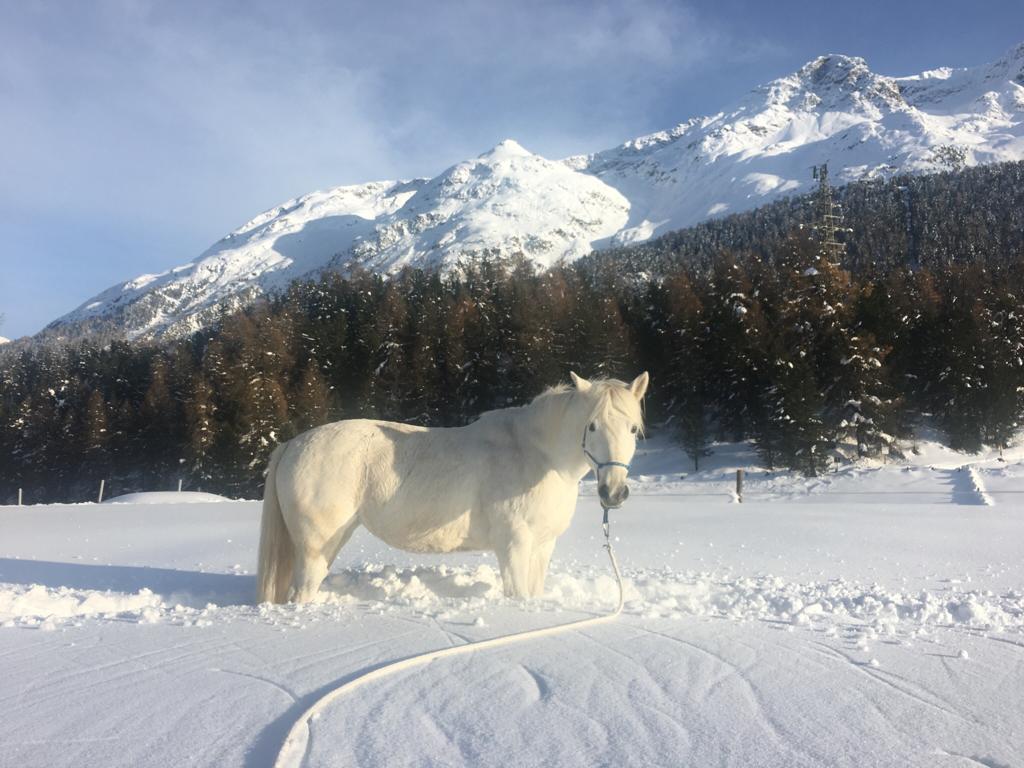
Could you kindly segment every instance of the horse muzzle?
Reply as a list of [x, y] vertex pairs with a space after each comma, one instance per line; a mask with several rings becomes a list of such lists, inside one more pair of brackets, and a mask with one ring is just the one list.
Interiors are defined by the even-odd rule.
[[607, 483], [602, 483], [599, 487], [598, 491], [601, 502], [606, 508], [618, 508], [625, 502], [629, 495], [629, 487], [624, 483], [620, 485], [613, 491], [610, 488]]

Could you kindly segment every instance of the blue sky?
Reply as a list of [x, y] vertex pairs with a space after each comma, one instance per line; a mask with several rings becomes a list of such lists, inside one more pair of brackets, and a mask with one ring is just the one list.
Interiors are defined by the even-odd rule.
[[862, 55], [876, 72], [901, 76], [940, 66], [967, 66], [991, 61], [1024, 38], [1024, 2], [1013, 1], [833, 3], [638, 0], [615, 2], [364, 2], [40, 2], [0, 0], [0, 312], [6, 316], [0, 334], [11, 337], [31, 333], [115, 282], [185, 263], [232, 229], [266, 208], [313, 189], [377, 179], [432, 175], [509, 137], [550, 158], [600, 149], [726, 106], [759, 83], [790, 72], [822, 52]]

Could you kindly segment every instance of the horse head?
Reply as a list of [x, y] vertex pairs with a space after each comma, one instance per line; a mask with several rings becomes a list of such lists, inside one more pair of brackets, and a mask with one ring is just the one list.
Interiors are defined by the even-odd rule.
[[574, 373], [570, 374], [576, 391], [593, 397], [593, 405], [583, 428], [581, 445], [585, 458], [595, 472], [601, 504], [607, 508], [620, 507], [629, 496], [627, 479], [631, 461], [635, 452], [637, 435], [641, 434], [643, 422], [641, 403], [649, 382], [649, 376], [645, 371], [628, 384], [615, 380], [588, 381]]

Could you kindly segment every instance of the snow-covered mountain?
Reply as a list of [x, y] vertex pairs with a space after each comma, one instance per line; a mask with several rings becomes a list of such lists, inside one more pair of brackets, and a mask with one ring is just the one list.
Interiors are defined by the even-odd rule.
[[793, 74], [756, 89], [734, 108], [710, 117], [692, 119], [671, 130], [642, 137], [615, 149], [567, 160], [573, 167], [595, 175], [624, 194], [631, 202], [630, 223], [615, 236], [621, 242], [641, 241], [656, 233], [687, 226], [708, 218], [755, 207], [782, 195], [810, 190], [810, 167], [827, 160], [837, 184], [900, 172], [920, 173], [946, 169], [952, 154], [961, 154], [966, 165], [1024, 159], [1024, 47], [1023, 43], [992, 65], [968, 69], [941, 69], [902, 79], [873, 74], [862, 58], [834, 55], [818, 57]]
[[746, 210], [811, 187], [810, 167], [827, 160], [837, 183], [900, 172], [925, 173], [956, 166], [1024, 159], [1024, 47], [1023, 43], [992, 64], [966, 69], [939, 69], [906, 78], [873, 74], [863, 59], [838, 55], [820, 56], [792, 74], [757, 88], [730, 109], [633, 140], [609, 150], [552, 162], [508, 140], [477, 158], [456, 164], [434, 179], [375, 182], [311, 193], [267, 211], [225, 237], [192, 262], [156, 275], [145, 275], [114, 286], [48, 326], [47, 334], [73, 335], [101, 329], [133, 338], [185, 334], [211, 321], [223, 307], [237, 306], [300, 277], [360, 267], [388, 274], [408, 265], [450, 270], [465, 259], [522, 255], [543, 267], [574, 259], [606, 245], [633, 243], [716, 216]]

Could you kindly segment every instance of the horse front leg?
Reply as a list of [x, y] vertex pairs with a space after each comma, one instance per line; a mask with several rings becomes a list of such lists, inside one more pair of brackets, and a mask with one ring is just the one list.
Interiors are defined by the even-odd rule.
[[531, 532], [522, 526], [511, 530], [496, 544], [495, 549], [501, 572], [504, 594], [510, 597], [522, 598], [530, 595], [530, 577], [533, 549], [533, 537]]

